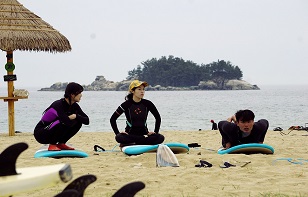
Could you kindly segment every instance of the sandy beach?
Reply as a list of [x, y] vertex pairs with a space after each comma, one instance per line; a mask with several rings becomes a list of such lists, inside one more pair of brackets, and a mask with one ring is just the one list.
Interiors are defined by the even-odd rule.
[[[83, 175], [94, 174], [98, 179], [86, 189], [84, 196], [97, 196], [110, 197], [120, 188], [129, 182], [138, 181], [144, 182], [146, 186], [136, 196], [158, 197], [163, 196], [171, 197], [175, 196], [190, 197], [217, 196], [308, 196], [308, 148], [307, 143], [308, 131], [293, 131], [287, 135], [282, 135], [277, 131], [268, 131], [266, 138], [264, 143], [271, 145], [275, 150], [274, 155], [252, 154], [254, 155], [236, 154], [221, 155], [217, 154], [221, 139], [218, 131], [207, 131], [167, 131], [162, 133], [165, 137], [165, 142], [198, 143], [202, 146], [198, 148], [191, 148], [187, 154], [175, 154], [181, 167], [156, 167], [156, 153], [147, 153], [136, 156], [128, 156], [120, 152], [112, 132], [80, 132], [68, 142], [76, 148], [84, 151], [90, 155], [86, 158], [63, 158], [59, 159], [49, 158], [34, 158], [34, 154], [42, 145], [36, 142], [32, 133], [18, 133], [14, 136], [9, 136], [5, 133], [0, 133], [0, 152], [10, 145], [20, 142], [25, 142], [30, 146], [17, 159], [16, 168], [56, 164], [63, 163], [70, 164], [73, 171], [73, 180]], [[13, 196], [54, 196], [63, 190], [70, 183], [61, 183], [25, 192]], [[205, 160], [214, 165], [210, 168], [199, 168], [194, 166], [201, 160]], [[237, 166], [228, 168], [219, 167], [225, 160]], [[103, 152], [95, 152], [93, 147], [97, 144], [109, 151]], [[242, 167], [240, 166], [245, 162], [252, 162]], [[284, 158], [292, 158], [291, 162]]]

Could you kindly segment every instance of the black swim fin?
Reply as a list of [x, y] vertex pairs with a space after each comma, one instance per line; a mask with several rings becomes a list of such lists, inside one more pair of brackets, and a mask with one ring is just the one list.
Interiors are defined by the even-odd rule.
[[55, 196], [53, 197], [79, 197], [79, 192], [77, 190], [73, 189], [70, 189], [63, 191]]
[[62, 193], [66, 193], [66, 191], [71, 190], [76, 190], [78, 193], [79, 194], [78, 197], [82, 197], [84, 194], [85, 189], [92, 183], [96, 181], [96, 179], [97, 179], [95, 175], [83, 175], [73, 181], [68, 185], [65, 188], [62, 192], [57, 195], [60, 195]]
[[145, 188], [145, 184], [142, 182], [139, 181], [135, 182], [129, 183], [125, 185], [116, 192], [112, 197], [134, 197], [136, 193], [137, 193], [141, 190]]
[[28, 144], [21, 142], [22, 143], [17, 143], [10, 146], [3, 151], [0, 155], [0, 176], [6, 176], [13, 175], [17, 175], [16, 168], [16, 162], [18, 157], [22, 152], [28, 148]]

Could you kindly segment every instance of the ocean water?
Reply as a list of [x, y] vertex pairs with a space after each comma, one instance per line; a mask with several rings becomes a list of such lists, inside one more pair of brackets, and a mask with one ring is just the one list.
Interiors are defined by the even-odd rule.
[[[254, 112], [256, 116], [255, 120], [264, 118], [269, 120], [271, 130], [276, 127], [280, 127], [286, 130], [291, 126], [296, 125], [303, 126], [308, 125], [308, 86], [265, 86], [258, 90], [202, 91], [146, 91], [145, 98], [151, 100], [156, 106], [160, 113], [162, 118], [161, 131], [168, 131], [175, 130], [188, 131], [207, 130], [211, 129], [211, 125], [210, 121], [212, 118], [216, 122], [226, 119], [240, 109], [250, 109]], [[90, 119], [90, 125], [81, 127], [81, 131], [90, 131], [94, 132], [105, 131], [112, 131], [109, 121], [112, 114], [115, 110], [124, 100], [127, 92], [121, 91], [85, 91], [79, 104]], [[15, 130], [23, 132], [32, 132], [35, 126], [41, 117], [43, 111], [54, 101], [63, 97], [63, 92], [43, 92], [33, 88], [29, 88], [29, 98], [20, 100], [15, 103]], [[0, 133], [8, 133], [8, 104], [2, 100], [0, 102]], [[125, 126], [125, 117], [123, 113], [117, 121], [120, 130], [124, 130]], [[149, 113], [148, 122], [149, 131], [154, 129], [154, 117]], [[0, 96], [7, 96], [6, 89], [2, 88], [0, 91]]]

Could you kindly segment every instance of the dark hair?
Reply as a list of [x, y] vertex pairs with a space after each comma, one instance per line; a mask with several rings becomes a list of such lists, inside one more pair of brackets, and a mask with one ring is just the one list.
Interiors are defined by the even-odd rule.
[[[133, 99], [133, 93], [131, 92], [130, 91], [128, 95], [126, 95], [125, 100], [132, 99]], [[138, 87], [135, 87], [130, 90], [133, 91]]]
[[133, 93], [128, 93], [130, 94], [126, 95], [125, 100], [133, 99]]
[[73, 82], [69, 83], [66, 87], [64, 97], [66, 98], [70, 98], [71, 93], [72, 94], [77, 95], [82, 92], [83, 92], [83, 88], [80, 84]]
[[251, 110], [245, 109], [246, 110], [241, 110], [237, 111], [235, 115], [237, 122], [241, 121], [246, 122], [252, 120], [254, 120], [255, 116], [253, 112]]

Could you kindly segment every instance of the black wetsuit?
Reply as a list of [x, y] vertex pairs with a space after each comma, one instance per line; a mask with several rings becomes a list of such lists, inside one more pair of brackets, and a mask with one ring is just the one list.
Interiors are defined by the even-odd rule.
[[[139, 102], [135, 102], [131, 99], [128, 99], [120, 105], [110, 118], [111, 127], [116, 135], [115, 140], [122, 144], [131, 144], [131, 143], [148, 145], [161, 144], [164, 140], [164, 136], [159, 133], [160, 126], [161, 122], [161, 118], [159, 113], [157, 109], [153, 103], [149, 100], [143, 99]], [[154, 130], [155, 134], [144, 136], [148, 134], [147, 122], [146, 124], [148, 113], [151, 112], [155, 119], [155, 128]], [[119, 132], [116, 121], [117, 119], [122, 113], [125, 113], [126, 119], [126, 126], [125, 131], [128, 135]]]
[[212, 125], [212, 130], [217, 130], [218, 128], [217, 127], [217, 123], [213, 122]]
[[227, 121], [220, 121], [218, 124], [218, 128], [222, 137], [222, 144], [224, 148], [226, 144], [226, 143], [230, 142], [232, 147], [233, 146], [241, 144], [254, 143], [263, 143], [266, 133], [268, 129], [269, 125], [268, 121], [264, 119], [262, 119], [254, 123], [253, 128], [249, 136], [243, 137], [243, 133], [235, 123], [231, 123]]
[[[36, 126], [34, 130], [34, 136], [37, 141], [42, 144], [50, 144], [65, 143], [80, 130], [82, 124], [89, 125], [89, 117], [85, 114], [77, 103], [73, 103], [72, 105], [69, 105], [64, 98], [58, 100], [53, 102], [45, 111], [41, 119]], [[76, 119], [70, 120], [68, 116], [72, 114], [76, 114]]]

